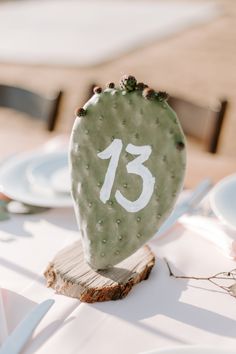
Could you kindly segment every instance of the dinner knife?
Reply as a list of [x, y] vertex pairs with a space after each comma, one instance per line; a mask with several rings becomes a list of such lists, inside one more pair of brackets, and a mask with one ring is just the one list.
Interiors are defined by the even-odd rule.
[[33, 331], [48, 311], [56, 300], [50, 299], [44, 301], [35, 307], [19, 324], [13, 331], [6, 339], [0, 349], [0, 354], [19, 354], [28, 340], [32, 336]]
[[209, 192], [213, 185], [210, 179], [204, 179], [203, 181], [199, 183], [188, 198], [182, 202], [179, 203], [174, 209], [172, 213], [162, 225], [158, 231], [156, 236], [159, 236], [166, 232], [167, 230], [171, 228], [180, 217], [188, 212], [189, 212], [195, 208], [207, 194]]

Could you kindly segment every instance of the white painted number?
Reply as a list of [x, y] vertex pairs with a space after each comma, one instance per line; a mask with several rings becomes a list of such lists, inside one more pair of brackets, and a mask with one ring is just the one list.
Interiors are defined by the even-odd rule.
[[[124, 197], [118, 189], [115, 194], [115, 197], [117, 201], [123, 208], [129, 212], [137, 212], [144, 208], [147, 205], [151, 198], [153, 193], [155, 183], [155, 179], [152, 175], [148, 168], [143, 165], [143, 162], [147, 161], [152, 151], [151, 147], [149, 145], [141, 146], [136, 146], [132, 144], [128, 144], [126, 148], [127, 152], [134, 155], [140, 155], [132, 161], [127, 164], [126, 168], [128, 173], [132, 173], [138, 175], [142, 178], [143, 184], [142, 192], [137, 200], [131, 201]], [[109, 200], [111, 193], [119, 160], [123, 145], [121, 139], [115, 139], [105, 150], [98, 154], [98, 157], [102, 159], [107, 159], [111, 158], [104, 181], [103, 185], [100, 192], [100, 197], [101, 201], [105, 204]]]
[[119, 159], [122, 149], [122, 141], [119, 139], [114, 139], [112, 143], [103, 151], [102, 152], [97, 154], [98, 157], [102, 159], [107, 159], [111, 158], [105, 178], [104, 183], [100, 191], [100, 198], [101, 200], [104, 204], [109, 200], [111, 192], [115, 177], [116, 171], [118, 165]]

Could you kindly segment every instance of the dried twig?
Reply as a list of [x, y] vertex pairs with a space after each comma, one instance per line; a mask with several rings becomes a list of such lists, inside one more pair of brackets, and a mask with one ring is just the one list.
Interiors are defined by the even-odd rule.
[[[189, 276], [179, 275], [175, 275], [172, 270], [167, 260], [167, 259], [164, 258], [164, 262], [165, 261], [169, 271], [169, 275], [177, 279], [186, 279], [199, 280], [208, 281], [223, 290], [223, 291], [231, 296], [236, 297], [236, 269], [234, 269], [230, 270], [230, 271], [217, 273], [213, 275], [206, 277]], [[224, 285], [219, 283], [218, 281], [222, 282], [224, 281], [228, 283], [229, 281], [231, 285]]]

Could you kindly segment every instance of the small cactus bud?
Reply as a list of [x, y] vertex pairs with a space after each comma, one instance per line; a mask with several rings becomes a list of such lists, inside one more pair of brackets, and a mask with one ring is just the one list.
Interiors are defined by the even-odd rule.
[[135, 90], [137, 82], [137, 81], [134, 76], [129, 75], [125, 75], [121, 78], [120, 82], [120, 86], [122, 90], [131, 91]]
[[93, 88], [93, 92], [96, 94], [100, 94], [102, 92], [102, 88], [98, 86], [96, 86]]
[[160, 102], [167, 101], [169, 97], [169, 96], [166, 92], [162, 91], [159, 91], [156, 96], [157, 98]]
[[143, 97], [147, 99], [153, 99], [155, 96], [155, 91], [152, 89], [148, 87], [144, 89], [143, 92]]
[[81, 108], [78, 108], [75, 113], [76, 115], [77, 116], [82, 117], [86, 115], [86, 113], [85, 109]]
[[149, 86], [141, 82], [140, 82], [138, 83], [137, 84], [136, 89], [139, 91], [143, 91], [144, 89], [148, 87]]
[[180, 151], [184, 149], [185, 145], [182, 141], [178, 142], [177, 141], [176, 146], [177, 150], [181, 150]]
[[107, 83], [106, 87], [108, 88], [112, 88], [111, 89], [115, 88], [115, 84], [112, 82], [108, 83]]

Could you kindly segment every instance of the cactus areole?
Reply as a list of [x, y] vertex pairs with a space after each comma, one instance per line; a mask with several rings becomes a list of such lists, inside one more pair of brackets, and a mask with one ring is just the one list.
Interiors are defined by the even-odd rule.
[[70, 165], [74, 206], [79, 228], [81, 232], [85, 259], [93, 269], [105, 269], [118, 263], [133, 253], [155, 235], [161, 225], [171, 213], [178, 195], [182, 188], [184, 179], [186, 160], [186, 152], [184, 135], [176, 115], [166, 101], [169, 96], [165, 93], [159, 93], [144, 86], [142, 91], [134, 76], [126, 76], [121, 79], [120, 88], [116, 88], [112, 84], [104, 90], [98, 90], [79, 112], [75, 121], [71, 136], [70, 147]]

